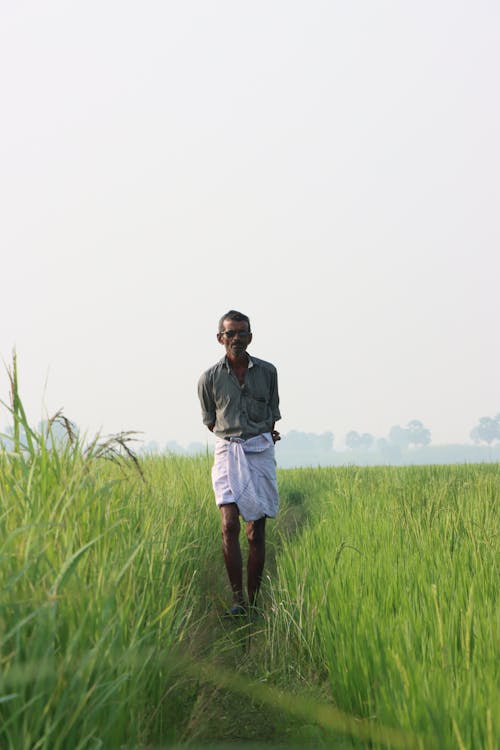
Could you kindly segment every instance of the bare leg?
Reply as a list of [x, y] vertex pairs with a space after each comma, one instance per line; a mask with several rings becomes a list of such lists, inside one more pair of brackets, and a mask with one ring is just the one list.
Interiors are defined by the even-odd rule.
[[248, 582], [247, 587], [250, 606], [255, 606], [257, 595], [261, 584], [265, 559], [265, 523], [266, 519], [265, 517], [256, 521], [248, 522], [246, 526], [246, 531], [249, 548], [247, 570]]
[[232, 503], [220, 506], [221, 513], [223, 552], [226, 567], [235, 603], [244, 606], [245, 603], [243, 594], [242, 575], [242, 558], [239, 540], [240, 525], [238, 508], [235, 503]]

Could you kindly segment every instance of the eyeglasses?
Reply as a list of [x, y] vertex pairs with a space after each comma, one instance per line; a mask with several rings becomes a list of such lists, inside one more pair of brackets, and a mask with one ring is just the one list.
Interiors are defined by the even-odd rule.
[[233, 330], [229, 329], [231, 330], [227, 330], [220, 332], [222, 336], [223, 335], [227, 336], [228, 338], [232, 338], [236, 336], [240, 337], [241, 338], [248, 338], [252, 335], [250, 331], [237, 331]]

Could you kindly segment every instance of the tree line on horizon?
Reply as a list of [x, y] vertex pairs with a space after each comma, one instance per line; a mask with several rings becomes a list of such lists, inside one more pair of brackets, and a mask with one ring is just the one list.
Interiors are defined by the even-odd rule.
[[[368, 432], [350, 431], [345, 435], [344, 444], [350, 451], [358, 453], [366, 452], [397, 453], [413, 448], [424, 448], [431, 445], [431, 431], [418, 418], [408, 421], [407, 426], [393, 425], [386, 437], [378, 437]], [[292, 430], [282, 435], [280, 450], [286, 453], [326, 454], [334, 452], [334, 434], [330, 431], [315, 433]], [[469, 433], [474, 445], [484, 444], [491, 446], [500, 441], [500, 412], [493, 417], [481, 417]], [[153, 440], [143, 444], [137, 439], [137, 452], [143, 454], [169, 453], [191, 455], [206, 451], [207, 447], [200, 442], [191, 442], [185, 448], [174, 440], [168, 441], [162, 449], [159, 443]], [[56, 444], [61, 444], [68, 440], [68, 434], [61, 421], [55, 421], [50, 424], [51, 440]], [[13, 447], [13, 427], [7, 426], [0, 434], [0, 444], [8, 450]], [[47, 430], [50, 421], [43, 420], [39, 425], [39, 431]], [[78, 428], [73, 424], [73, 428], [78, 434]], [[24, 435], [20, 435], [21, 443]]]
[[[398, 425], [393, 426], [386, 437], [377, 437], [368, 432], [349, 431], [345, 436], [344, 445], [352, 451], [382, 450], [393, 448], [403, 450], [413, 447], [425, 447], [431, 444], [431, 431], [418, 418], [409, 421], [405, 427]], [[290, 449], [299, 450], [309, 449], [319, 452], [333, 451], [334, 435], [330, 430], [321, 434], [309, 433], [293, 430], [283, 436]], [[494, 417], [481, 417], [476, 426], [472, 428], [469, 434], [474, 444], [479, 445], [483, 443], [490, 445], [500, 440], [500, 412]]]

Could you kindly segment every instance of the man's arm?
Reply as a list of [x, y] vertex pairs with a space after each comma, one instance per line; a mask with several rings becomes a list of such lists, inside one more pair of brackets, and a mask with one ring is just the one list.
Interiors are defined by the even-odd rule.
[[215, 402], [213, 396], [213, 390], [208, 373], [204, 373], [199, 380], [198, 385], [198, 394], [202, 411], [202, 421], [212, 433], [213, 432], [216, 420], [216, 411]]
[[274, 444], [281, 439], [280, 433], [275, 430], [275, 421], [281, 418], [279, 407], [279, 400], [278, 385], [277, 370], [274, 368], [270, 391], [270, 403], [273, 416], [275, 420], [273, 423], [271, 433]]

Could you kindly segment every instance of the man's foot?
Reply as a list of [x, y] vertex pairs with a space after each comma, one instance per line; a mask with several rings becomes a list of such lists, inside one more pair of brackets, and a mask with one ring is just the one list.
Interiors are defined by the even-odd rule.
[[247, 613], [246, 607], [241, 604], [235, 604], [224, 613], [224, 618], [233, 618], [246, 617]]

